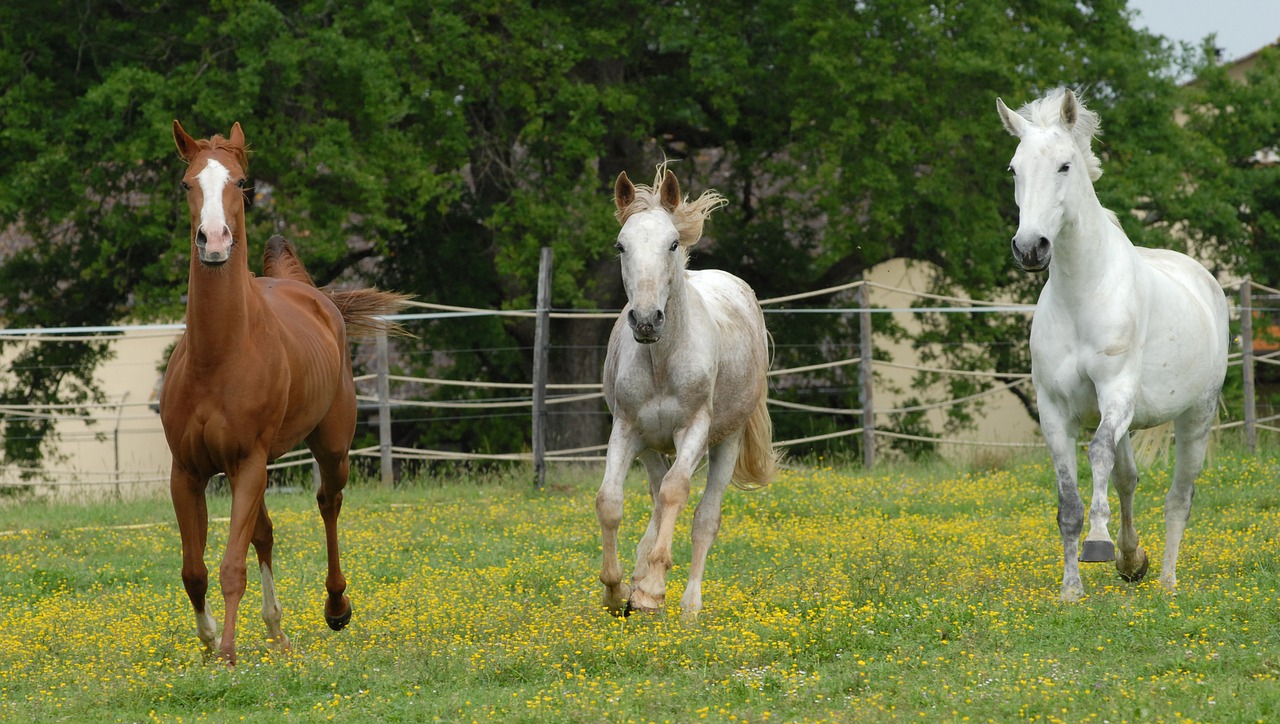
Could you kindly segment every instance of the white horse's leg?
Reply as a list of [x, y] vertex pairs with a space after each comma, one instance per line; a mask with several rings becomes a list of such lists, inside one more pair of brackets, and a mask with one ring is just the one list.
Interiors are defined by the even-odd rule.
[[1115, 559], [1114, 545], [1108, 530], [1111, 512], [1108, 498], [1109, 482], [1114, 465], [1116, 445], [1114, 429], [1105, 416], [1087, 450], [1092, 480], [1092, 496], [1088, 514], [1089, 526], [1079, 560], [1087, 562], [1107, 562]]
[[695, 510], [692, 528], [692, 554], [688, 582], [681, 601], [682, 614], [687, 618], [696, 617], [702, 608], [701, 586], [709, 550], [717, 536], [720, 524], [722, 500], [729, 483], [741, 449], [742, 435], [736, 435], [710, 449], [706, 487], [701, 499]]
[[647, 577], [649, 573], [649, 555], [658, 537], [661, 509], [659, 498], [662, 482], [671, 467], [663, 455], [653, 450], [641, 451], [640, 458], [645, 467], [648, 478], [651, 503], [651, 515], [645, 533], [637, 545], [635, 567], [632, 577], [633, 581]]
[[1076, 601], [1083, 595], [1083, 587], [1079, 577], [1078, 550], [1080, 534], [1083, 528], [1084, 509], [1077, 486], [1077, 468], [1075, 439], [1064, 425], [1059, 414], [1043, 401], [1041, 407], [1041, 421], [1042, 433], [1050, 452], [1056, 475], [1058, 490], [1058, 505], [1057, 520], [1064, 549], [1064, 569], [1060, 596], [1063, 601]]
[[1189, 518], [1194, 492], [1194, 483], [1203, 467], [1214, 415], [1215, 398], [1203, 409], [1178, 417], [1175, 422], [1175, 466], [1172, 483], [1165, 499], [1164, 512], [1166, 535], [1166, 542], [1160, 578], [1161, 583], [1168, 592], [1175, 592], [1177, 583], [1176, 564], [1182, 538]]
[[1114, 390], [1100, 393], [1101, 421], [1088, 450], [1093, 485], [1089, 516], [1089, 530], [1085, 538], [1080, 558], [1086, 562], [1107, 562], [1115, 560], [1115, 548], [1108, 530], [1111, 514], [1108, 498], [1109, 483], [1115, 464], [1117, 446], [1121, 437], [1127, 437], [1133, 414], [1133, 404], [1131, 396]]
[[710, 415], [706, 410], [694, 415], [686, 429], [676, 431], [675, 440], [677, 452], [676, 459], [662, 481], [657, 500], [657, 537], [645, 560], [645, 567], [637, 566], [637, 570], [644, 573], [633, 578], [633, 587], [630, 601], [632, 609], [647, 612], [661, 611], [665, 597], [665, 575], [672, 565], [671, 549], [675, 523], [689, 496], [691, 475], [704, 453], [710, 426]]
[[1130, 435], [1122, 435], [1116, 446], [1114, 477], [1120, 505], [1120, 527], [1118, 537], [1118, 551], [1116, 561], [1116, 567], [1119, 574], [1124, 580], [1132, 582], [1142, 580], [1148, 569], [1148, 560], [1146, 552], [1140, 546], [1136, 529], [1134, 524], [1133, 501], [1138, 479], [1138, 472], [1132, 449]]
[[628, 586], [622, 582], [622, 571], [617, 550], [617, 534], [623, 512], [623, 490], [626, 474], [631, 463], [641, 448], [641, 441], [631, 430], [630, 426], [618, 416], [614, 421], [607, 450], [605, 473], [595, 501], [597, 516], [602, 530], [602, 565], [600, 580], [604, 586], [603, 605], [616, 616], [625, 614], [630, 593]]

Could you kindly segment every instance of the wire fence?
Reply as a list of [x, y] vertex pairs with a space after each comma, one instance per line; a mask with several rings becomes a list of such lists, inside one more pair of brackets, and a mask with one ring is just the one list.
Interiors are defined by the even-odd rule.
[[[61, 444], [97, 443], [100, 447], [114, 442], [114, 463], [73, 463], [68, 455], [37, 469], [10, 465], [0, 471], [0, 486], [22, 486], [122, 488], [162, 484], [168, 480], [168, 452], [163, 441], [155, 395], [143, 402], [124, 394], [89, 404], [0, 404], [0, 418], [6, 422], [38, 419], [57, 422]], [[390, 374], [385, 355], [378, 356], [376, 372], [356, 377], [362, 411], [376, 411], [376, 421], [409, 421], [414, 410], [457, 412], [455, 419], [522, 418], [531, 420], [565, 405], [600, 400], [598, 414], [608, 415], [599, 378], [570, 383], [510, 382]], [[866, 389], [858, 407], [831, 407], [769, 397], [768, 404], [777, 411], [855, 419], [845, 428], [776, 442], [784, 447], [857, 436], [970, 448], [1034, 448], [1042, 445], [1038, 438], [1017, 441], [914, 434], [876, 423], [895, 416], [940, 411], [1005, 394], [1018, 387], [1030, 393], [1030, 371], [999, 372], [994, 370], [965, 369], [872, 358], [865, 346], [861, 355], [770, 370], [770, 378], [803, 379], [805, 375], [844, 367], [982, 380], [988, 387], [972, 394], [932, 402], [873, 407], [872, 390]], [[843, 317], [883, 314], [1031, 314], [1035, 306], [934, 294], [868, 281], [856, 281], [844, 285], [760, 300], [766, 314], [823, 314]], [[1251, 446], [1258, 430], [1280, 432], [1279, 414], [1257, 418], [1253, 372], [1255, 364], [1280, 365], [1280, 344], [1255, 351], [1252, 324], [1260, 311], [1253, 297], [1280, 300], [1280, 291], [1247, 281], [1238, 288], [1240, 302], [1231, 306], [1241, 326], [1240, 350], [1230, 354], [1229, 365], [1244, 369], [1245, 419], [1220, 424], [1220, 429], [1244, 428]], [[351, 450], [353, 456], [380, 459], [385, 482], [394, 461], [593, 462], [603, 460], [606, 443], [546, 451], [542, 461], [530, 449], [457, 451], [413, 448], [393, 445], [388, 424], [381, 427], [379, 444]], [[167, 345], [182, 332], [182, 324], [0, 330], [0, 337], [27, 342], [110, 341]], [[397, 322], [459, 320], [487, 317], [544, 318], [616, 320], [619, 310], [494, 310], [415, 301], [417, 311], [389, 318]], [[910, 297], [920, 304], [908, 306], [876, 306], [870, 301], [858, 306], [792, 308], [785, 304], [857, 290]], [[492, 391], [490, 396], [460, 400], [427, 400], [392, 392], [450, 387]], [[120, 439], [123, 434], [148, 439], [150, 455], [136, 465], [121, 459]], [[271, 469], [295, 468], [315, 464], [306, 450], [298, 450], [272, 462]], [[541, 391], [546, 409], [536, 409]], [[159, 356], [149, 363], [158, 370]], [[1261, 336], [1280, 331], [1267, 328]]]

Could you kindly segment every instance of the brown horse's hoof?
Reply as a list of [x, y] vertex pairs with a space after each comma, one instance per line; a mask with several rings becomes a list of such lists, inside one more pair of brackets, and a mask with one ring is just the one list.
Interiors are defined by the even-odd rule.
[[1109, 541], [1094, 541], [1086, 540], [1083, 545], [1079, 559], [1082, 562], [1109, 562], [1115, 560], [1115, 551], [1113, 543]]
[[353, 615], [353, 607], [348, 599], [344, 595], [343, 600], [346, 605], [346, 612], [338, 616], [331, 616], [326, 609], [325, 614], [325, 619], [328, 626], [335, 631], [340, 631], [348, 625]]

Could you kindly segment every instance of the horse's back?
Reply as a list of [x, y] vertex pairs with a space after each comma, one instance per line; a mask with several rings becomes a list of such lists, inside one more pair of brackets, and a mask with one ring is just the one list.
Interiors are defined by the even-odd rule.
[[1227, 361], [1229, 341], [1229, 311], [1225, 295], [1220, 285], [1204, 266], [1187, 255], [1175, 251], [1163, 249], [1137, 248], [1138, 254], [1152, 272], [1151, 301], [1149, 306], [1153, 325], [1159, 324], [1160, 334], [1147, 333], [1149, 341], [1156, 342], [1162, 337], [1168, 338], [1171, 330], [1184, 342], [1195, 345], [1197, 355], [1214, 362], [1214, 368], [1224, 374]]
[[1175, 416], [1170, 400], [1186, 400], [1186, 408], [1206, 414], [1212, 409], [1225, 376], [1229, 347], [1229, 314], [1225, 295], [1215, 279], [1201, 264], [1185, 254], [1163, 249], [1138, 248], [1137, 252], [1149, 271], [1148, 323], [1143, 356], [1143, 376], [1134, 427], [1145, 427], [1159, 424]]

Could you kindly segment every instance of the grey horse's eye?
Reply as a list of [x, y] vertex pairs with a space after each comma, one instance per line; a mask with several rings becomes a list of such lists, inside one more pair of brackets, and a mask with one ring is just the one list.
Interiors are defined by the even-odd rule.
[[1070, 169], [1070, 165], [1069, 161], [1068, 163], [1063, 163], [1058, 170], [1059, 173], [1067, 173]]
[[673, 241], [670, 247], [670, 252], [675, 252], [677, 249], [679, 245], [679, 241]]

